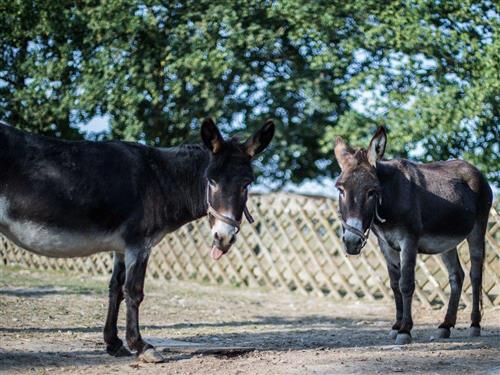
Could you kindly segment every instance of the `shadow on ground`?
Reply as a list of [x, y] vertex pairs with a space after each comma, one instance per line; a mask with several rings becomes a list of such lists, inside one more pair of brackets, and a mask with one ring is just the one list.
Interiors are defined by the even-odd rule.
[[[254, 320], [230, 322], [162, 325], [144, 325], [143, 330], [178, 330], [201, 327], [246, 327], [263, 326], [264, 331], [256, 332], [217, 333], [206, 335], [188, 335], [176, 338], [186, 342], [208, 344], [216, 346], [234, 346], [253, 347], [257, 351], [288, 351], [363, 348], [367, 351], [374, 350], [394, 350], [393, 342], [386, 337], [389, 321], [356, 320], [313, 315], [299, 318], [287, 318], [279, 316], [261, 316]], [[0, 370], [17, 369], [26, 369], [51, 366], [63, 366], [69, 362], [74, 366], [79, 366], [103, 364], [134, 363], [132, 358], [114, 358], [107, 355], [99, 339], [93, 339], [94, 347], [102, 347], [101, 349], [85, 350], [78, 348], [74, 350], [61, 352], [49, 351], [5, 351], [0, 349]], [[456, 351], [479, 350], [500, 339], [497, 328], [490, 334], [476, 338], [467, 338], [465, 330], [455, 331], [455, 336], [445, 341], [450, 345], [445, 350]], [[101, 327], [66, 327], [62, 328], [0, 328], [0, 332], [53, 332], [57, 331], [86, 332], [101, 332]], [[408, 346], [404, 350], [425, 350], [429, 335], [433, 332], [432, 328], [417, 327], [415, 331], [417, 335], [414, 345]], [[165, 347], [166, 339], [158, 335], [145, 335], [146, 340], [161, 349]], [[194, 355], [169, 353], [164, 355], [169, 362], [191, 358]]]
[[[264, 296], [259, 292], [220, 289], [215, 297], [211, 289], [202, 290], [188, 284], [178, 288], [162, 290], [144, 311], [141, 328], [144, 338], [161, 350], [171, 344], [167, 337], [187, 343], [204, 344], [213, 347], [255, 347], [255, 352], [234, 356], [234, 361], [186, 353], [165, 352], [167, 371], [175, 370], [183, 373], [195, 370], [206, 373], [233, 373], [245, 365], [247, 372], [258, 372], [257, 367], [264, 372], [278, 367], [284, 374], [297, 369], [297, 362], [309, 366], [307, 372], [330, 373], [343, 363], [345, 368], [355, 362], [355, 366], [374, 366], [383, 373], [399, 370], [405, 362], [419, 375], [422, 369], [434, 370], [442, 367], [447, 375], [460, 368], [465, 369], [462, 374], [476, 373], [481, 369], [496, 363], [500, 340], [500, 322], [496, 318], [498, 310], [491, 310], [483, 337], [467, 338], [467, 318], [463, 319], [449, 340], [430, 343], [428, 338], [433, 335], [444, 313], [424, 310], [419, 311], [419, 322], [413, 332], [415, 344], [403, 348], [394, 346], [387, 334], [392, 324], [392, 312], [383, 306], [359, 303], [350, 306], [325, 300], [296, 296], [292, 298], [278, 293]], [[106, 354], [102, 334], [107, 301], [105, 288], [95, 284], [62, 277], [54, 278], [49, 273], [33, 280], [28, 272], [19, 283], [13, 273], [4, 277], [0, 294], [0, 308], [6, 307], [0, 314], [0, 372], [10, 373], [19, 372], [51, 373], [52, 368], [61, 373], [84, 373], [100, 374], [115, 371], [131, 374], [137, 370], [137, 362], [133, 357], [113, 358]], [[149, 366], [145, 368], [146, 373], [163, 373], [165, 368]], [[119, 326], [120, 336], [124, 337], [124, 326]], [[29, 282], [37, 283], [30, 287], [26, 286]], [[50, 314], [56, 318], [45, 319]], [[287, 361], [290, 365], [278, 365]], [[47, 286], [38, 286], [45, 281]]]
[[90, 287], [77, 287], [69, 288], [65, 287], [49, 286], [44, 286], [42, 287], [12, 288], [5, 289], [0, 287], [0, 295], [8, 296], [21, 297], [31, 297], [35, 298], [53, 295], [73, 295], [77, 294], [82, 295], [102, 295], [103, 292]]
[[[162, 330], [166, 329], [173, 330], [203, 328], [237, 327], [254, 326], [299, 327], [303, 326], [318, 325], [350, 327], [354, 327], [359, 326], [359, 320], [355, 320], [342, 318], [334, 318], [326, 316], [316, 315], [308, 316], [294, 318], [290, 318], [279, 316], [258, 316], [253, 320], [221, 322], [180, 323], [159, 325], [151, 324], [141, 325], [141, 329], [146, 330]], [[0, 327], [0, 332], [9, 333], [35, 333], [40, 332], [47, 333], [63, 331], [65, 332], [82, 333], [102, 332], [103, 327], [98, 326], [92, 327], [11, 327]], [[123, 331], [125, 327], [119, 325], [119, 329]], [[388, 320], [386, 325], [389, 326]]]

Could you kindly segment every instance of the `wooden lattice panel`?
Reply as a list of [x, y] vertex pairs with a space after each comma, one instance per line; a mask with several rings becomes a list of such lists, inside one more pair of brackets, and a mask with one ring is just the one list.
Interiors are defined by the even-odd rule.
[[[256, 287], [277, 288], [322, 296], [327, 295], [336, 300], [393, 300], [384, 259], [372, 234], [361, 256], [348, 257], [343, 250], [340, 237], [341, 229], [337, 214], [337, 203], [331, 199], [279, 193], [280, 194], [252, 195], [248, 207], [257, 221], [252, 225], [244, 222], [236, 243], [229, 253], [216, 262], [210, 258], [211, 235], [207, 219], [202, 219], [186, 225], [177, 231], [166, 236], [158, 246], [152, 250], [147, 276], [162, 282], [174, 282], [178, 280], [194, 280], [216, 284]], [[0, 236], [0, 254], [4, 264], [11, 263], [41, 269], [65, 269], [93, 275], [110, 273], [113, 265], [111, 253], [102, 253], [86, 258], [58, 259], [42, 257], [20, 249]], [[418, 256], [416, 275], [416, 296], [421, 303], [428, 306], [446, 305], [449, 291], [447, 271], [439, 256]], [[499, 246], [500, 220], [496, 210], [492, 209], [488, 227], [486, 257], [483, 286], [483, 302], [485, 306], [500, 305], [500, 250]], [[470, 264], [467, 244], [463, 242], [459, 247], [460, 258], [466, 274]], [[469, 306], [471, 299], [470, 278], [466, 276], [462, 303]]]

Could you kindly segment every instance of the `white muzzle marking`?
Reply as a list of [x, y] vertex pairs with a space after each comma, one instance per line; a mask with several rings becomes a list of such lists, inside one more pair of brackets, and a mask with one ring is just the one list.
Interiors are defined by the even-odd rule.
[[[211, 231], [213, 236], [217, 235], [218, 238], [221, 243], [221, 245], [226, 246], [230, 243], [237, 231], [237, 228], [220, 220], [215, 219], [215, 223], [213, 226]], [[222, 215], [235, 220], [233, 215], [227, 212], [221, 212]]]
[[363, 231], [362, 222], [357, 218], [351, 218], [353, 217], [346, 219], [346, 224], [355, 228], [361, 231]]

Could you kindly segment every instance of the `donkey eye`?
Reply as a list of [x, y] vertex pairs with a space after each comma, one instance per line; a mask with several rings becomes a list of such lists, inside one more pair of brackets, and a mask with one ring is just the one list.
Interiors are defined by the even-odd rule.
[[217, 188], [217, 184], [215, 180], [211, 179], [209, 179], [209, 184], [212, 189], [216, 189]]
[[338, 187], [338, 189], [340, 196], [344, 196], [344, 189], [340, 187]]
[[374, 197], [376, 193], [376, 191], [374, 190], [370, 190], [369, 192], [368, 190], [367, 196], [370, 198]]

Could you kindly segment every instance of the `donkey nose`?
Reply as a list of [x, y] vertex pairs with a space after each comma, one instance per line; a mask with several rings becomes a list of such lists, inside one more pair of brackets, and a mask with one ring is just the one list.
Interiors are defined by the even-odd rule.
[[[343, 238], [344, 245], [348, 254], [352, 255], [356, 255], [360, 253], [362, 245], [363, 239], [359, 235], [353, 232], [359, 231], [363, 233], [363, 228], [362, 223], [360, 219], [353, 217], [351, 217], [346, 220], [347, 228], [345, 228]], [[348, 228], [352, 228], [352, 230]]]
[[226, 249], [235, 242], [236, 237], [234, 234], [229, 237], [220, 235], [217, 231], [214, 234], [214, 245], [221, 249]]
[[228, 224], [218, 221], [217, 221], [212, 229], [215, 245], [224, 250], [234, 243], [235, 237], [236, 228]]
[[361, 249], [362, 239], [358, 236], [349, 232], [346, 232], [343, 237], [344, 247], [345, 245], [346, 251], [347, 253], [351, 255], [355, 255], [359, 254]]

